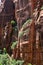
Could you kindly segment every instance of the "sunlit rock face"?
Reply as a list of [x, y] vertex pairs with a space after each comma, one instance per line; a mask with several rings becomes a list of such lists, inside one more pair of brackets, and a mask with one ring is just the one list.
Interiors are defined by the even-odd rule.
[[5, 0], [0, 0], [0, 13], [1, 13], [4, 7]]

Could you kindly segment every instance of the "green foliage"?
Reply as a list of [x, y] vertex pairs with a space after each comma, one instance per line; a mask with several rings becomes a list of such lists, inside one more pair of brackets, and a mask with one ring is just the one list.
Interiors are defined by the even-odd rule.
[[24, 33], [24, 31], [20, 31], [18, 35], [20, 39], [21, 37], [22, 39], [22, 37]]
[[6, 54], [7, 52], [5, 47], [3, 50], [3, 54]]
[[15, 31], [19, 30], [18, 29], [16, 25], [15, 27]]
[[12, 43], [11, 49], [14, 49], [16, 46], [18, 42], [18, 41]]
[[11, 58], [8, 54], [0, 54], [0, 65], [19, 65], [17, 64], [22, 65], [24, 61], [20, 60], [16, 60]]
[[43, 6], [42, 5], [41, 10], [43, 10]]
[[22, 38], [22, 36], [27, 35], [29, 33], [29, 29], [24, 30], [26, 31], [20, 31], [19, 34], [19, 38]]
[[22, 27], [23, 29], [27, 27], [26, 26], [32, 21], [32, 19], [28, 19], [23, 25]]
[[13, 20], [12, 19], [11, 24], [15, 24], [15, 21]]
[[22, 60], [17, 60], [16, 64], [19, 65], [17, 64], [22, 65], [23, 65], [24, 61], [23, 60], [21, 61]]
[[30, 63], [28, 63], [28, 65], [33, 65]]
[[24, 35], [28, 35], [29, 32], [29, 28], [24, 31]]
[[8, 54], [0, 54], [0, 65], [8, 65], [9, 64], [10, 65], [10, 61], [9, 63], [10, 60], [8, 56]]
[[12, 27], [13, 27], [17, 26], [17, 22], [13, 20], [11, 21]]
[[18, 29], [16, 25], [14, 28], [13, 26], [13, 31], [16, 31], [17, 33]]
[[33, 19], [30, 19], [26, 21], [23, 25], [20, 31], [19, 32], [18, 36], [20, 37], [18, 38], [22, 38], [23, 35], [27, 35], [29, 32], [29, 28], [24, 31], [23, 29], [25, 29], [29, 24], [32, 20]]

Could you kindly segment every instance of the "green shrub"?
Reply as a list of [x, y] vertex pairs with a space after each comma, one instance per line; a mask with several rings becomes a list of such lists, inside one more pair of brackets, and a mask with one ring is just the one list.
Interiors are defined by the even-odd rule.
[[8, 54], [0, 54], [0, 65], [19, 65], [17, 64], [22, 65], [24, 61], [20, 60], [16, 60], [11, 58]]
[[18, 41], [12, 43], [11, 49], [14, 49], [16, 46], [18, 42]]

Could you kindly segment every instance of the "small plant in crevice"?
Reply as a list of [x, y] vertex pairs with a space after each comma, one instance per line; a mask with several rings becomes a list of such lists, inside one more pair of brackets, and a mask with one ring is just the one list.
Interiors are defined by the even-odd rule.
[[11, 23], [13, 27], [17, 25], [17, 22], [13, 20], [12, 19]]
[[14, 49], [16, 46], [18, 42], [19, 41], [16, 41], [12, 43], [11, 48], [12, 49]]
[[42, 5], [41, 10], [43, 10], [43, 6]]
[[30, 63], [28, 63], [28, 65], [33, 65]]
[[6, 54], [7, 53], [6, 48], [3, 48], [3, 54]]
[[[22, 38], [22, 36], [27, 35], [29, 33], [29, 30], [30, 29], [29, 26], [32, 21], [32, 19], [27, 20], [22, 26], [22, 28], [20, 29], [19, 34], [18, 34], [19, 38]], [[27, 27], [28, 27], [28, 28]], [[27, 28], [27, 29], [26, 28]]]

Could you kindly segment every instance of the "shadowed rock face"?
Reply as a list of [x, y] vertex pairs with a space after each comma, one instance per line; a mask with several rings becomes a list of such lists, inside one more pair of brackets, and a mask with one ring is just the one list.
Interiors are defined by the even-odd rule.
[[38, 23], [36, 27], [39, 33], [40, 38], [40, 42], [41, 54], [41, 62], [42, 64], [40, 65], [43, 65], [43, 14], [42, 16], [43, 13], [41, 10], [42, 13], [40, 13], [41, 16], [39, 20], [39, 25]]
[[39, 31], [40, 29], [40, 33], [43, 33], [43, 17], [41, 17], [40, 20], [40, 28]]
[[39, 32], [40, 34], [40, 38], [41, 44], [40, 44], [42, 51], [43, 49], [43, 19], [41, 19], [40, 26]]
[[[0, 14], [0, 42], [1, 46], [0, 44], [1, 48], [0, 46], [1, 50], [4, 46], [5, 47], [8, 49], [8, 52], [10, 47], [11, 42], [11, 38], [12, 26], [10, 23], [10, 22], [13, 18], [14, 12], [13, 4], [12, 0], [5, 0], [4, 7], [1, 13]], [[8, 26], [8, 27], [7, 28], [7, 26]], [[4, 40], [4, 38], [5, 38], [5, 39]]]
[[41, 1], [42, 4], [43, 2], [43, 0], [39, 0]]
[[[13, 3], [12, 0], [5, 0], [4, 7], [2, 10], [2, 12], [0, 14], [0, 25], [1, 23], [2, 22], [9, 22], [13, 19], [14, 13]], [[4, 14], [4, 15], [3, 16], [3, 14]]]
[[6, 0], [4, 6], [5, 12], [8, 13], [12, 13], [13, 11], [13, 4], [12, 0]]
[[36, 25], [36, 27], [38, 31], [40, 34], [40, 38], [41, 44], [40, 45], [43, 51], [43, 9], [40, 13], [40, 15], [41, 15], [39, 20], [39, 24]]

